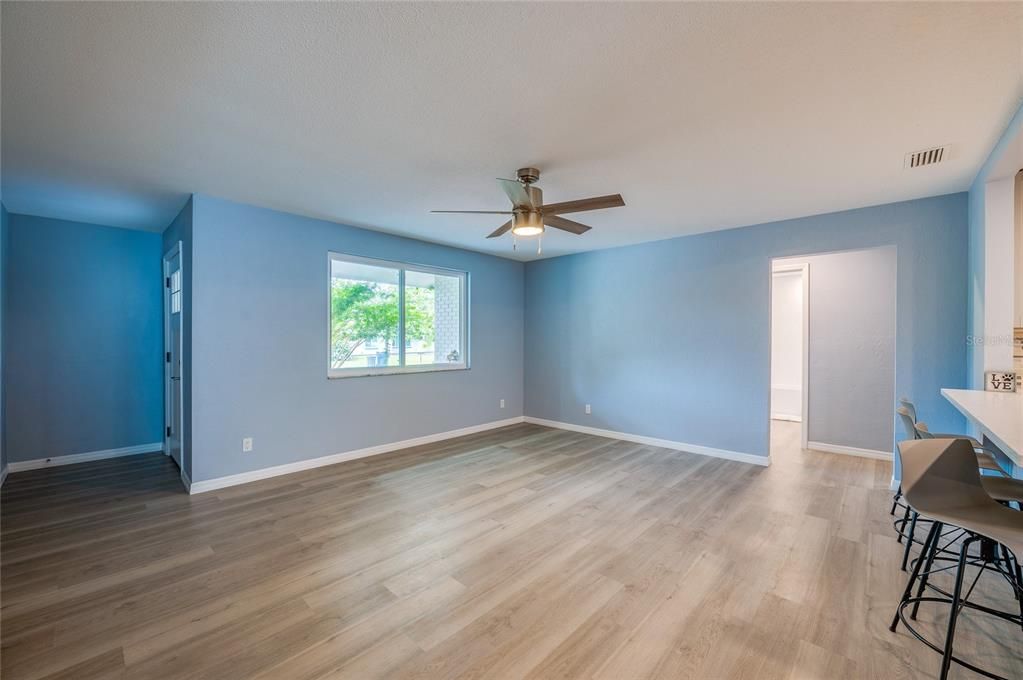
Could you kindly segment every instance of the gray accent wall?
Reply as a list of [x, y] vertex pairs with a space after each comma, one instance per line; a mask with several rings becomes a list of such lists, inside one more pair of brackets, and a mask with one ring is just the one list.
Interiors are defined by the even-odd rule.
[[[192, 481], [205, 480], [521, 416], [523, 412], [523, 263], [501, 258], [226, 201], [204, 195], [194, 195], [192, 222], [192, 440]], [[328, 253], [332, 251], [456, 269], [469, 272], [471, 366], [469, 370], [328, 380]], [[242, 438], [253, 437], [253, 451], [242, 453]]]
[[808, 440], [814, 442], [889, 453], [895, 432], [892, 411], [895, 383], [897, 250], [893, 246], [795, 258], [809, 265]]
[[6, 396], [5, 450], [9, 463], [162, 442], [163, 421], [162, 374], [162, 299], [160, 275], [161, 239], [159, 234], [14, 214], [9, 216], [8, 253], [5, 282], [8, 292], [4, 323], [4, 377]]
[[[940, 388], [966, 386], [967, 260], [967, 196], [961, 193], [536, 261], [526, 265], [526, 338], [525, 387], [527, 416], [659, 438], [762, 457], [768, 454], [770, 366], [769, 338], [770, 268], [771, 258], [890, 246], [897, 251], [897, 327], [895, 378], [896, 391], [915, 400], [923, 419], [941, 431], [963, 431], [965, 419], [940, 396]], [[894, 423], [894, 394], [886, 388], [874, 388], [875, 396]], [[890, 432], [892, 425], [878, 420], [877, 429]], [[592, 404], [592, 415], [583, 413], [586, 404]], [[893, 439], [882, 449], [893, 450]]]

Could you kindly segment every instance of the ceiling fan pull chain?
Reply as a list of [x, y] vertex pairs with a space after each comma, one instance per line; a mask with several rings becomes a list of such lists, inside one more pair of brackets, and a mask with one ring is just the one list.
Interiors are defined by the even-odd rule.
[[537, 254], [540, 255], [542, 254], [542, 245], [543, 235], [542, 232], [538, 239], [538, 249]]
[[517, 236], [516, 236], [513, 231], [513, 251], [517, 251]]

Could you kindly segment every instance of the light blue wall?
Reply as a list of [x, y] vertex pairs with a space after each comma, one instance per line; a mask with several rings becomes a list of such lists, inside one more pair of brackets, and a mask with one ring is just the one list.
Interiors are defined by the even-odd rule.
[[9, 222], [9, 215], [5, 207], [0, 202], [0, 474], [7, 467], [7, 457], [6, 448], [4, 444], [6, 436], [5, 400], [4, 395], [6, 388], [6, 380], [4, 376], [3, 354], [6, 308], [7, 284], [6, 286]]
[[162, 442], [162, 303], [160, 282], [161, 239], [159, 234], [14, 214], [10, 216], [6, 283], [9, 288], [5, 322], [6, 454], [11, 462]]
[[[191, 446], [192, 438], [192, 310], [193, 306], [192, 283], [193, 199], [190, 197], [175, 219], [162, 233], [162, 253], [168, 253], [174, 245], [181, 242], [183, 302], [182, 367], [182, 393], [183, 428], [182, 437], [182, 466], [187, 475], [191, 478], [192, 470]], [[160, 267], [162, 273], [162, 254]], [[163, 351], [170, 351], [165, 346]]]
[[[962, 431], [964, 420], [939, 394], [940, 387], [963, 387], [966, 381], [967, 195], [962, 193], [698, 235], [529, 263], [526, 268], [525, 415], [757, 455], [767, 455], [769, 427], [769, 286], [770, 258], [893, 245], [897, 248], [897, 300], [896, 391], [914, 399], [930, 426], [945, 431]], [[593, 415], [583, 415], [583, 404], [592, 403]], [[891, 393], [877, 398], [892, 401]]]
[[[519, 416], [523, 414], [523, 264], [505, 259], [196, 195], [193, 204], [192, 446], [193, 482]], [[330, 380], [326, 377], [328, 325], [328, 251], [333, 251], [466, 270], [470, 276], [471, 370]], [[254, 451], [242, 453], [242, 437], [254, 437]], [[498, 408], [503, 397], [507, 408]]]

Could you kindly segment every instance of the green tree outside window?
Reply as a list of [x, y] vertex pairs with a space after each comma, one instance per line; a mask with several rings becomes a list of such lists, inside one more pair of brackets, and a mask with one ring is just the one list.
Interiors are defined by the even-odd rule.
[[[331, 284], [331, 362], [333, 368], [341, 368], [363, 344], [376, 340], [384, 343], [384, 354], [389, 355], [397, 340], [399, 317], [398, 291], [394, 285], [361, 282], [338, 278], [333, 278]], [[434, 287], [405, 286], [405, 341], [432, 342], [434, 335]]]

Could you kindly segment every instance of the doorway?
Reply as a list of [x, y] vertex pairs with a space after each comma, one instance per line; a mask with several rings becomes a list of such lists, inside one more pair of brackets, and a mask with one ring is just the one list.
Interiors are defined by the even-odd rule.
[[[894, 433], [897, 261], [896, 246], [880, 246], [871, 248], [829, 252], [774, 259], [770, 268], [771, 341], [770, 420], [772, 458], [775, 450], [823, 452], [890, 460]], [[793, 385], [801, 385], [797, 398]], [[801, 369], [801, 374], [791, 369], [794, 364]]]
[[179, 241], [163, 257], [164, 291], [164, 319], [165, 377], [165, 423], [164, 452], [174, 460], [180, 470], [184, 471], [183, 460], [183, 391], [182, 370], [184, 302], [181, 242]]
[[770, 411], [772, 433], [777, 422], [793, 423], [780, 427], [790, 432], [798, 427], [800, 448], [807, 448], [809, 349], [809, 263], [791, 261], [772, 263], [771, 308], [771, 376]]

